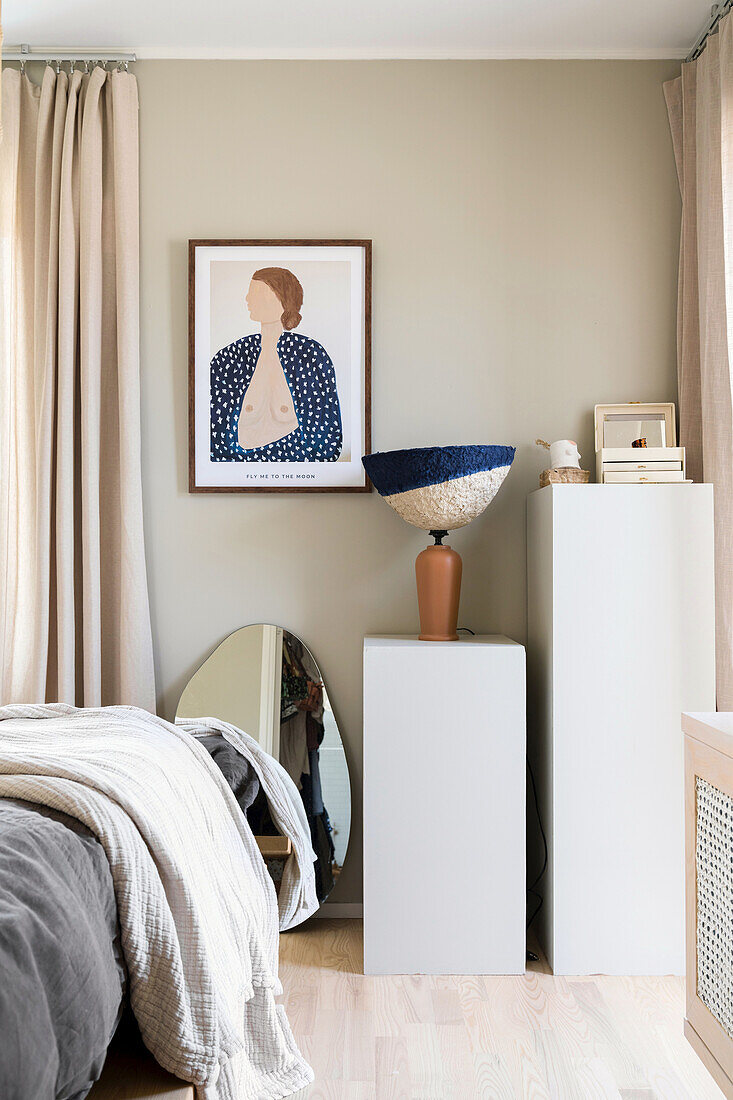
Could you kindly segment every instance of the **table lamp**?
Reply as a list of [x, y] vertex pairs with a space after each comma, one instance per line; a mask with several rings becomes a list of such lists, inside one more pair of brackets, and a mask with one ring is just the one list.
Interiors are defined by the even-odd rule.
[[466, 525], [483, 512], [497, 493], [507, 474], [515, 456], [515, 447], [501, 445], [469, 445], [404, 449], [373, 453], [362, 458], [366, 472], [380, 495], [407, 522], [431, 534], [435, 541], [418, 555], [415, 565], [421, 631], [419, 639], [429, 641], [458, 641], [457, 624], [462, 568], [461, 555], [441, 541], [451, 531]]

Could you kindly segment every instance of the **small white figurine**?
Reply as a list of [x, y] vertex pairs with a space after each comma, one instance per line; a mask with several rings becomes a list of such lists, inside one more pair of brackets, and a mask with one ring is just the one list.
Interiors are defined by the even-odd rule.
[[569, 467], [580, 468], [580, 457], [576, 441], [569, 440], [559, 440], [551, 444], [550, 451], [550, 464], [552, 468]]
[[550, 468], [555, 469], [566, 468], [570, 467], [580, 469], [580, 456], [576, 442], [571, 440], [559, 440], [550, 444], [543, 440], [537, 438], [536, 443], [550, 450]]

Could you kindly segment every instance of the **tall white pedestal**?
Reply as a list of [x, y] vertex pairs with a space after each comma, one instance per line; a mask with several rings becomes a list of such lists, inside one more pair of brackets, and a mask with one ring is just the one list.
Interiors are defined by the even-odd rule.
[[530, 494], [528, 505], [528, 652], [530, 755], [535, 762], [550, 850], [540, 922], [544, 948], [556, 974], [684, 974], [684, 854], [683, 745], [680, 730], [680, 712], [715, 710], [713, 538], [713, 493], [711, 485], [568, 485], [548, 487]]
[[414, 637], [367, 637], [364, 649], [364, 900], [365, 974], [487, 974], [524, 972], [525, 959], [525, 648], [502, 636], [477, 636], [450, 643], [422, 643]]

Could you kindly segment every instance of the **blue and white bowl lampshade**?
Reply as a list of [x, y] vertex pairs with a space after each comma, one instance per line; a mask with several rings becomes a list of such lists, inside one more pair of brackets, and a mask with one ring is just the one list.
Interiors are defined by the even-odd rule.
[[509, 471], [515, 455], [515, 447], [503, 445], [468, 445], [460, 446], [414, 448], [372, 453], [363, 457], [362, 462], [369, 477], [382, 498], [407, 522], [423, 530], [445, 532], [465, 526], [482, 513], [497, 493]]

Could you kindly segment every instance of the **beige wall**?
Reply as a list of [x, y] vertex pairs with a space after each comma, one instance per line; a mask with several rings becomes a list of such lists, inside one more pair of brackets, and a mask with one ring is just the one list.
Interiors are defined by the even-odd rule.
[[[145, 62], [137, 66], [141, 97], [142, 331], [145, 514], [158, 683], [162, 713], [170, 717], [188, 677], [224, 635], [247, 622], [274, 621], [301, 635], [320, 662], [346, 744], [356, 800], [351, 854], [333, 901], [360, 900], [361, 658], [363, 633], [415, 631], [417, 623], [412, 561], [426, 541], [374, 495], [191, 496], [187, 492], [187, 237], [359, 237], [374, 241], [373, 448], [466, 442], [510, 442], [518, 447], [516, 462], [498, 498], [481, 518], [450, 540], [464, 557], [464, 582], [460, 621], [474, 630], [525, 638], [525, 500], [544, 462], [534, 438], [575, 437], [588, 468], [593, 469], [592, 406], [597, 402], [674, 399], [676, 272], [680, 206], [661, 83], [679, 70], [679, 62]], [[460, 807], [441, 805], [437, 771], [434, 807], [450, 827], [460, 825]], [[445, 766], [450, 766], [451, 730], [445, 730]]]

